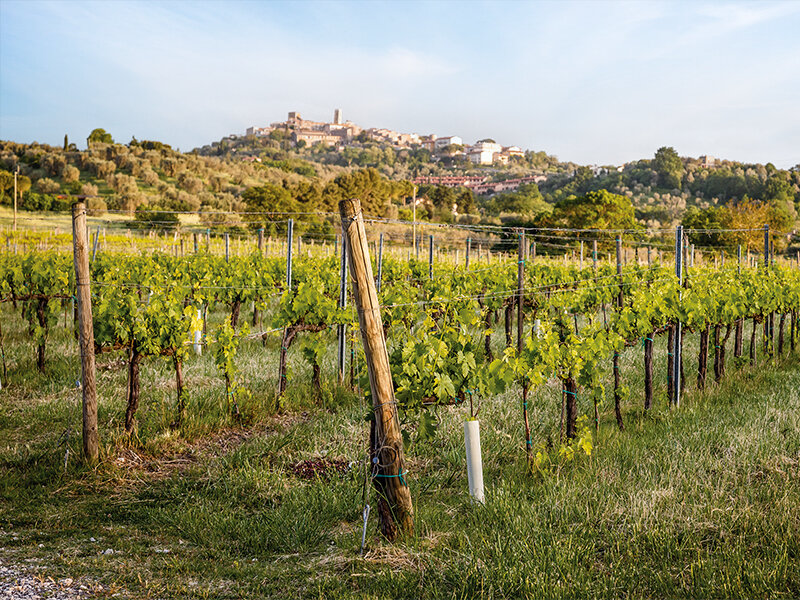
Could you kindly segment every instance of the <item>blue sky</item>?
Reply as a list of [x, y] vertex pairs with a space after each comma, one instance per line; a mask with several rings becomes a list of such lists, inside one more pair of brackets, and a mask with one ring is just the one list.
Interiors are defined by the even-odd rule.
[[90, 130], [102, 126], [118, 140], [159, 139], [185, 151], [256, 125], [284, 119], [291, 109], [313, 120], [330, 120], [336, 106], [355, 123], [423, 134], [459, 135], [468, 143], [487, 137], [585, 164], [615, 164], [652, 155], [659, 146], [670, 145], [687, 157], [705, 154], [751, 162], [771, 162], [786, 169], [800, 160], [800, 2], [329, 2], [52, 2], [0, 0], [0, 139], [61, 144], [65, 133], [82, 147]]

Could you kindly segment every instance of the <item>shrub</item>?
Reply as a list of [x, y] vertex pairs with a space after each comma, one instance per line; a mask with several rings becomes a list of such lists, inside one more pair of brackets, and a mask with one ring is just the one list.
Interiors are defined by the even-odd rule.
[[60, 192], [60, 185], [52, 179], [46, 178], [42, 178], [37, 181], [35, 185], [37, 191], [43, 194], [54, 194]]

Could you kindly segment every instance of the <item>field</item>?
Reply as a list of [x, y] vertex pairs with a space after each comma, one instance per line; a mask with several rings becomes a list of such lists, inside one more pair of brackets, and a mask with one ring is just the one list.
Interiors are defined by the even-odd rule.
[[[368, 470], [370, 399], [352, 308], [337, 308], [338, 258], [321, 254], [297, 260], [293, 290], [280, 289], [283, 259], [101, 255], [93, 264], [95, 335], [100, 348], [110, 348], [124, 335], [109, 323], [135, 323], [127, 348], [151, 339], [140, 373], [141, 402], [129, 433], [125, 420], [130, 358], [125, 351], [98, 349], [97, 368], [101, 461], [90, 467], [81, 459], [80, 359], [69, 298], [59, 291], [75, 284], [66, 274], [72, 257], [47, 253], [0, 257], [0, 271], [19, 303], [0, 302], [5, 367], [0, 398], [0, 563], [59, 581], [75, 580], [101, 596], [229, 598], [598, 598], [797, 597], [800, 593], [800, 372], [796, 350], [797, 268], [694, 270], [681, 298], [666, 266], [627, 265], [618, 277], [612, 264], [581, 270], [555, 259], [526, 260], [526, 310], [541, 320], [539, 337], [527, 319], [524, 351], [517, 355], [500, 322], [514, 296], [517, 259], [473, 266], [469, 275], [451, 263], [434, 264], [386, 258], [382, 296], [389, 351], [406, 439], [404, 468], [415, 511], [415, 534], [390, 543], [379, 535], [375, 512], [368, 523], [365, 552], [360, 555], [363, 502], [375, 503]], [[470, 416], [464, 390], [478, 390], [486, 504], [472, 502], [467, 491], [462, 422]], [[671, 407], [667, 395], [668, 331], [677, 313], [690, 325], [683, 344], [686, 387], [680, 407]], [[712, 362], [729, 339], [714, 341], [713, 328], [730, 333], [740, 319], [747, 339], [758, 320], [754, 362], [746, 338], [740, 357], [731, 352], [717, 383], [711, 373], [697, 391], [698, 355]], [[20, 314], [33, 301], [33, 284], [47, 286], [46, 336]], [[341, 385], [338, 374], [336, 324], [347, 324], [350, 356]], [[206, 309], [203, 355], [191, 353], [195, 304]], [[761, 321], [772, 312], [789, 316], [775, 323], [781, 342], [762, 343]], [[297, 345], [284, 350], [285, 332], [298, 324], [325, 324], [324, 330], [300, 333]], [[526, 385], [532, 454], [526, 455], [521, 385]], [[644, 355], [652, 349], [651, 407], [646, 410]], [[572, 377], [578, 391], [571, 410], [563, 392]], [[176, 395], [176, 354], [180, 358], [185, 393]], [[49, 281], [26, 283], [25, 269], [48, 274]], [[616, 353], [623, 386], [614, 385], [612, 354]], [[250, 277], [223, 287], [220, 277]], [[614, 390], [625, 429], [618, 427]], [[38, 365], [44, 339], [45, 368]], [[575, 428], [573, 441], [560, 432]]]

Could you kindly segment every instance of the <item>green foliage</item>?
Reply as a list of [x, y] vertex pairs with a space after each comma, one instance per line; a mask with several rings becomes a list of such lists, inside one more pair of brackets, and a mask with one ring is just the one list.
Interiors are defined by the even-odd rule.
[[673, 189], [680, 189], [683, 172], [683, 163], [675, 150], [671, 147], [661, 147], [656, 151], [653, 163], [653, 169], [658, 173], [658, 183], [662, 188]]
[[160, 210], [156, 207], [140, 207], [135, 211], [134, 218], [134, 226], [145, 229], [167, 230], [171, 231], [179, 227], [180, 223], [178, 215], [173, 212], [169, 211]]
[[295, 173], [307, 177], [317, 177], [317, 172], [313, 165], [306, 161], [295, 159], [290, 160], [264, 160], [261, 164], [265, 167], [271, 167], [279, 169], [289, 173]]
[[717, 232], [714, 230], [729, 229], [732, 225], [732, 220], [730, 212], [726, 207], [713, 206], [706, 209], [691, 208], [684, 216], [682, 223], [686, 229], [704, 230], [696, 233], [691, 233], [691, 239], [695, 244], [705, 245], [726, 246], [730, 243], [721, 232]]
[[[0, 169], [0, 204], [13, 204], [14, 194], [14, 173], [6, 170]], [[31, 187], [31, 179], [24, 175], [19, 174], [17, 177], [17, 183], [18, 205], [20, 196], [26, 193]]]
[[[273, 212], [277, 213], [292, 212], [296, 210], [294, 199], [288, 190], [275, 184], [268, 183], [261, 186], [248, 188], [242, 196], [248, 212], [265, 213]], [[243, 216], [245, 220], [254, 228], [264, 227], [277, 217], [268, 215], [255, 214]]]
[[487, 212], [491, 214], [510, 213], [516, 213], [527, 217], [543, 215], [551, 213], [553, 209], [551, 205], [544, 201], [543, 197], [536, 184], [524, 184], [520, 186], [516, 192], [509, 192], [498, 194], [491, 199], [486, 205]]
[[557, 448], [548, 448], [547, 444], [541, 442], [534, 450], [534, 455], [531, 467], [540, 474], [550, 474], [564, 467], [566, 463], [573, 461], [579, 456], [591, 457], [594, 446], [592, 432], [588, 424], [588, 418], [585, 414], [577, 418], [577, 432], [575, 437], [561, 442]]
[[411, 188], [407, 182], [394, 182], [382, 177], [376, 169], [369, 168], [338, 176], [324, 188], [323, 207], [327, 210], [337, 210], [338, 204], [341, 200], [351, 198], [360, 198], [364, 214], [382, 216], [391, 201], [411, 195]]
[[87, 143], [90, 147], [94, 143], [114, 144], [114, 141], [110, 133], [107, 133], [104, 129], [100, 128], [95, 128], [90, 134], [87, 138]]
[[50, 194], [38, 193], [30, 191], [24, 193], [18, 202], [18, 208], [30, 211], [41, 211], [64, 212], [71, 210], [73, 200], [68, 197], [61, 197]]
[[[556, 227], [561, 227], [569, 229], [626, 230], [635, 229], [639, 227], [635, 219], [633, 206], [629, 198], [603, 190], [589, 192], [582, 196], [572, 196], [559, 202], [555, 206], [552, 214], [546, 221]], [[597, 235], [610, 235], [602, 232]]]

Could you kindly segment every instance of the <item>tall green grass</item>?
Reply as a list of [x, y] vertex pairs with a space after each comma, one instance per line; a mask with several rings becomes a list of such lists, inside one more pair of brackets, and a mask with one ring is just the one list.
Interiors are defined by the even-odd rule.
[[[689, 335], [686, 346], [687, 391], [681, 409], [669, 410], [665, 396], [666, 347], [660, 337], [655, 349], [657, 395], [653, 411], [643, 413], [641, 348], [629, 348], [622, 357], [623, 374], [632, 391], [624, 406], [626, 432], [617, 431], [610, 399], [601, 407], [601, 424], [592, 455], [555, 463], [548, 471], [530, 474], [525, 462], [519, 389], [483, 401], [480, 417], [487, 504], [475, 505], [468, 499], [463, 442], [464, 407], [438, 408], [435, 438], [414, 442], [408, 452], [408, 476], [416, 513], [416, 536], [393, 546], [379, 539], [374, 511], [369, 524], [366, 554], [359, 557], [368, 429], [364, 400], [334, 385], [317, 394], [310, 387], [310, 369], [291, 351], [291, 389], [285, 401], [276, 402], [277, 342], [244, 344], [237, 362], [252, 396], [243, 406], [244, 421], [233, 420], [222, 401], [225, 391], [209, 355], [187, 361], [188, 416], [178, 431], [170, 428], [176, 409], [172, 368], [166, 361], [149, 360], [144, 365], [137, 441], [131, 443], [120, 434], [125, 382], [125, 368], [99, 372], [102, 465], [91, 471], [80, 465], [80, 420], [76, 346], [65, 330], [53, 333], [47, 374], [36, 374], [33, 350], [20, 319], [3, 306], [2, 315], [12, 378], [0, 397], [0, 540], [6, 562], [40, 557], [52, 570], [71, 576], [86, 575], [120, 587], [134, 597], [411, 598], [800, 598], [800, 367], [795, 355], [729, 369], [726, 380], [703, 393], [693, 392], [697, 336]], [[560, 387], [556, 382], [533, 391], [530, 401], [534, 440], [558, 442]], [[324, 457], [349, 463], [349, 471], [307, 481], [293, 475], [292, 464]], [[332, 344], [322, 379], [335, 381], [335, 357]], [[592, 399], [579, 395], [579, 413], [592, 414]], [[100, 555], [108, 547], [120, 553]]]

